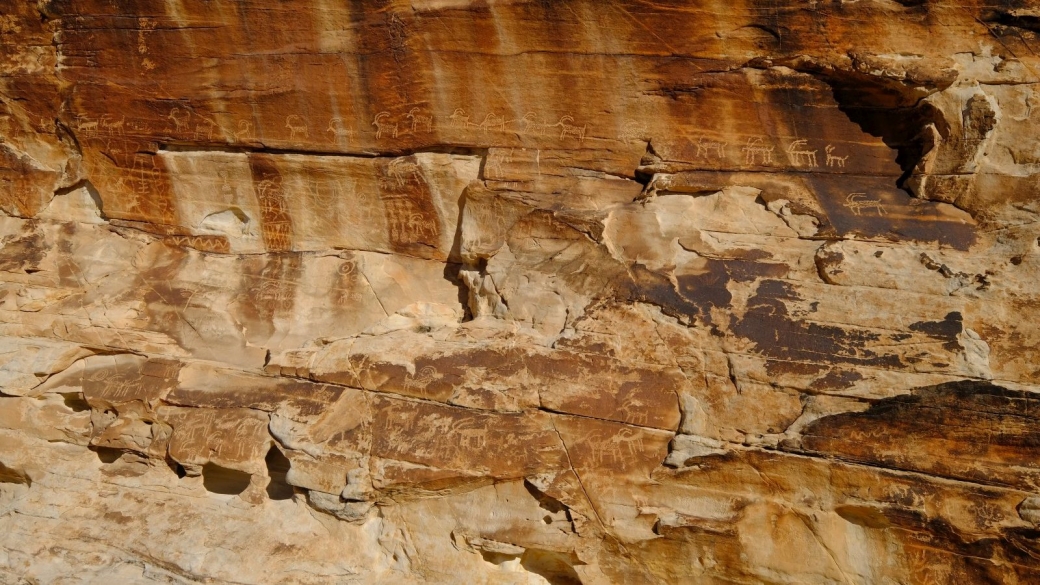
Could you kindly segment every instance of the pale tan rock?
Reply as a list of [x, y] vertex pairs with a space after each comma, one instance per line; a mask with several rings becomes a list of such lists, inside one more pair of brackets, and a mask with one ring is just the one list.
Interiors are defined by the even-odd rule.
[[479, 583], [483, 584], [744, 583], [1038, 583], [1040, 327], [1040, 144], [1037, 137], [1037, 11], [1031, 7], [920, 2], [677, 3], [394, 0], [378, 3], [0, 2], [0, 583]]

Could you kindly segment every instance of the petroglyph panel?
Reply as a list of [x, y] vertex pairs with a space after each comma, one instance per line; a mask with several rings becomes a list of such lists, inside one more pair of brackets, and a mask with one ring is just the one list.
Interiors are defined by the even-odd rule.
[[330, 248], [405, 252], [422, 257], [445, 258], [450, 252], [462, 189], [477, 175], [478, 161], [449, 155], [431, 155], [377, 160], [356, 158], [291, 155], [281, 156], [169, 151], [160, 155], [169, 169], [177, 204], [176, 215], [187, 236], [226, 237], [227, 245], [218, 240], [173, 240], [172, 244], [185, 244], [205, 251], [247, 253], [262, 251], [295, 251], [322, 250]]
[[7, 2], [0, 9], [0, 582], [459, 583], [1040, 583], [1036, 397], [1040, 378], [1040, 149], [1036, 10], [1022, 2], [709, 2], [396, 0], [390, 1]]

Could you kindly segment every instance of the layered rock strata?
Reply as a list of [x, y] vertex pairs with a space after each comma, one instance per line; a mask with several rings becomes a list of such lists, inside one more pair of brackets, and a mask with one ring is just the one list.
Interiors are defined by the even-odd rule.
[[1040, 13], [1025, 1], [542, 1], [527, 0], [229, 1], [0, 0], [0, 581], [6, 583], [1023, 583], [1040, 582], [1040, 143], [1037, 83]]

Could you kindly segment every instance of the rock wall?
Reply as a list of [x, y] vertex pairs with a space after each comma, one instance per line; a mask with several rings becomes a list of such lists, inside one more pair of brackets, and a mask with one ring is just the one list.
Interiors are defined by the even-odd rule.
[[1039, 11], [1027, 0], [614, 0], [175, 0], [0, 0], [0, 581], [4, 583], [846, 583], [1040, 583], [1040, 222]]

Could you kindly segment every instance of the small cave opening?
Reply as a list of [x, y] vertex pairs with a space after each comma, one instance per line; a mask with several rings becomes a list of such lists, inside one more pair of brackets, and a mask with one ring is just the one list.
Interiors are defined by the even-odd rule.
[[64, 403], [64, 405], [74, 412], [82, 412], [89, 411], [91, 407], [85, 398], [82, 392], [71, 392], [67, 393], [61, 393]]
[[572, 566], [576, 563], [580, 563], [575, 556], [553, 551], [541, 550], [532, 548], [525, 551], [520, 559], [520, 565], [526, 570], [542, 577], [552, 585], [581, 585], [582, 581]]
[[266, 489], [267, 494], [271, 500], [286, 500], [291, 499], [294, 494], [293, 488], [286, 480], [286, 476], [291, 467], [291, 462], [281, 451], [277, 446], [272, 445], [265, 458], [265, 462], [268, 474], [270, 479]]
[[90, 450], [94, 451], [98, 458], [103, 463], [108, 464], [113, 463], [119, 459], [124, 454], [123, 450], [115, 448], [107, 447], [91, 446]]
[[238, 495], [244, 492], [249, 486], [251, 477], [249, 473], [220, 466], [213, 463], [207, 463], [202, 467], [203, 485], [206, 490], [212, 493], [227, 495]]
[[168, 456], [167, 455], [166, 462], [168, 467], [176, 474], [179, 479], [183, 479], [187, 476], [187, 472], [185, 468], [179, 463]]

